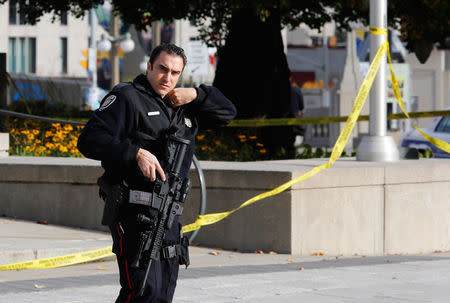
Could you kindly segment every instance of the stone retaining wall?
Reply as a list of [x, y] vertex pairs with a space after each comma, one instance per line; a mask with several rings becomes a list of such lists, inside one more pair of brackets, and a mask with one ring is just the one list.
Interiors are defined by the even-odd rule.
[[[450, 161], [442, 159], [405, 160], [393, 163], [361, 162], [346, 158], [338, 161], [331, 167], [279, 194], [244, 208], [215, 224], [202, 227], [194, 242], [205, 246], [252, 251], [257, 249], [302, 255], [321, 253], [329, 255], [371, 255], [421, 253], [450, 250]], [[0, 214], [30, 220], [46, 220], [53, 224], [105, 230], [100, 224], [103, 202], [98, 197], [96, 179], [103, 172], [98, 162], [86, 159], [62, 158], [0, 157]], [[324, 164], [326, 160], [312, 159], [239, 163], [231, 162], [201, 162], [207, 184], [207, 213], [221, 212], [233, 209], [251, 197], [274, 188], [300, 175], [317, 165]], [[186, 224], [194, 221], [198, 212], [200, 196], [199, 184], [195, 173], [192, 169], [191, 176], [194, 185], [186, 206], [182, 221]]]

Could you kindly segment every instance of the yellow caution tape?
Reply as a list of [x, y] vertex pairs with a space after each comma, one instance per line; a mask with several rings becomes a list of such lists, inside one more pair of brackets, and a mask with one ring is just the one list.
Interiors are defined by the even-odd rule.
[[[388, 44], [387, 54], [389, 65], [392, 81], [392, 85], [394, 92], [394, 94], [401, 109], [408, 119], [410, 119], [410, 115], [409, 115], [403, 102], [396, 78], [393, 70], [389, 48]], [[412, 123], [415, 129], [427, 140], [434, 145], [450, 154], [450, 144], [444, 141], [437, 138], [432, 137], [423, 132], [415, 123]], [[376, 35], [383, 35], [387, 37], [387, 32], [385, 29], [370, 27], [370, 33]]]
[[0, 266], [0, 271], [12, 270], [29, 269], [36, 269], [53, 268], [71, 265], [76, 264], [83, 263], [100, 259], [107, 257], [113, 256], [112, 250], [111, 246], [103, 248], [89, 251], [67, 255], [35, 260], [4, 265]]
[[370, 34], [375, 35], [383, 35], [387, 37], [388, 32], [387, 29], [372, 27], [370, 27]]
[[[236, 208], [230, 211], [203, 215], [199, 215], [197, 219], [194, 223], [184, 226], [183, 231], [185, 233], [199, 229], [201, 226], [215, 223], [225, 218], [236, 211], [244, 207], [271, 196], [278, 194], [292, 186], [294, 184], [309, 178], [313, 176], [320, 171], [329, 168], [340, 156], [348, 140], [352, 130], [358, 118], [360, 112], [369, 92], [378, 69], [384, 52], [387, 52], [388, 56], [394, 91], [396, 97], [406, 117], [411, 118], [405, 109], [393, 70], [389, 52], [389, 46], [387, 38], [379, 49], [360, 88], [351, 112], [343, 129], [333, 149], [328, 163], [323, 165], [317, 166], [311, 170], [296, 178], [287, 182], [276, 188], [256, 196], [246, 201]], [[427, 135], [414, 124], [414, 126], [425, 138], [438, 147], [450, 153], [450, 148], [448, 143], [433, 137]], [[290, 124], [297, 124], [300, 119], [271, 119], [273, 123], [278, 123], [282, 122]], [[370, 27], [370, 33], [373, 34], [387, 36], [387, 30], [385, 29]], [[329, 123], [330, 120], [337, 120], [341, 117], [330, 117], [328, 118], [319, 118], [325, 123]], [[243, 120], [236, 122], [234, 126], [244, 126]], [[260, 126], [268, 121], [261, 120], [257, 120]], [[447, 115], [449, 111], [442, 111]], [[341, 121], [332, 121], [336, 123]]]
[[[330, 117], [313, 117], [291, 118], [282, 118], [260, 119], [250, 119], [234, 120], [226, 127], [254, 127], [277, 126], [306, 125], [304, 124], [326, 124], [331, 123], [344, 122], [348, 120], [348, 116], [332, 116]], [[422, 118], [429, 117], [442, 116], [446, 116], [450, 115], [450, 110], [444, 110], [440, 111], [433, 111], [419, 112], [409, 113], [408, 116], [404, 113], [388, 114], [387, 117], [388, 120], [399, 119]], [[369, 121], [369, 115], [360, 115], [357, 120], [358, 122], [365, 121]]]
[[[305, 124], [323, 124], [339, 122], [345, 122], [349, 118], [344, 116], [340, 117], [314, 117], [292, 118], [281, 118], [259, 119], [238, 119], [234, 120], [227, 125], [227, 127], [252, 127], [275, 126], [285, 126]], [[368, 121], [369, 117], [367, 116], [361, 116], [361, 121]]]
[[[294, 184], [307, 179], [313, 176], [322, 170], [329, 168], [340, 156], [349, 138], [355, 124], [358, 120], [359, 115], [364, 104], [378, 70], [383, 55], [387, 50], [394, 92], [399, 104], [407, 118], [411, 117], [405, 109], [393, 70], [388, 50], [389, 48], [387, 39], [380, 47], [357, 94], [351, 113], [346, 119], [346, 123], [334, 146], [328, 163], [316, 167], [298, 177], [283, 184], [274, 189], [256, 196], [246, 201], [236, 208], [230, 211], [203, 215], [199, 215], [195, 222], [183, 227], [183, 232], [186, 233], [199, 229], [201, 226], [213, 224], [225, 218], [240, 209], [266, 198], [280, 193], [291, 187]], [[63, 256], [10, 264], [6, 265], [0, 266], [0, 271], [10, 270], [25, 269], [53, 268], [71, 265], [95, 260], [115, 255], [111, 251], [111, 246], [105, 248], [79, 253]], [[414, 123], [414, 126], [426, 139], [445, 151], [450, 152], [450, 145], [443, 141], [429, 136], [424, 133]], [[386, 29], [370, 28], [371, 34], [387, 35]], [[327, 121], [337, 119], [341, 119], [344, 117], [329, 117], [327, 118], [318, 118], [322, 121]], [[291, 125], [304, 123], [297, 123], [299, 119], [287, 119]], [[436, 112], [416, 113], [426, 115], [438, 113]], [[395, 115], [391, 118], [398, 119], [400, 115]], [[442, 111], [443, 114], [448, 115], [448, 111]], [[331, 122], [342, 122], [340, 120]]]
[[[408, 118], [410, 118], [410, 117], [406, 110], [404, 103], [403, 103], [401, 95], [395, 75], [393, 71], [390, 54], [389, 53], [389, 49], [387, 50], [388, 58], [391, 76], [392, 78], [392, 84], [395, 96], [401, 109]], [[450, 144], [444, 141], [437, 138], [432, 137], [423, 132], [415, 123], [412, 123], [414, 127], [423, 137], [434, 145], [450, 154]]]
[[390, 120], [397, 119], [401, 119], [422, 118], [428, 117], [445, 116], [449, 116], [450, 114], [450, 110], [443, 110], [439, 111], [435, 111], [419, 112], [406, 113], [408, 112], [402, 113], [398, 113], [394, 114], [392, 113], [387, 115], [387, 119]]
[[230, 211], [219, 213], [215, 213], [203, 215], [199, 215], [195, 222], [183, 227], [183, 232], [185, 233], [193, 231], [204, 225], [209, 225], [217, 222], [225, 218], [236, 211], [244, 207], [266, 198], [280, 193], [289, 188], [294, 184], [312, 177], [320, 171], [328, 168], [339, 158], [347, 142], [367, 97], [380, 64], [382, 57], [388, 46], [388, 42], [386, 40], [379, 48], [375, 57], [369, 68], [369, 70], [357, 94], [352, 110], [342, 131], [338, 138], [336, 143], [333, 149], [328, 163], [316, 167], [298, 177], [283, 184], [274, 189], [258, 195], [246, 201], [236, 208]]

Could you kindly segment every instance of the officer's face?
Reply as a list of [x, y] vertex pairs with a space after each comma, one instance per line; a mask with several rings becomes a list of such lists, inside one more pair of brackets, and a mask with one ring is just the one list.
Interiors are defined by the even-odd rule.
[[156, 59], [152, 65], [149, 61], [147, 67], [147, 77], [150, 84], [156, 93], [160, 95], [163, 98], [169, 92], [174, 89], [183, 70], [183, 59], [179, 56], [175, 55], [171, 55], [163, 51]]

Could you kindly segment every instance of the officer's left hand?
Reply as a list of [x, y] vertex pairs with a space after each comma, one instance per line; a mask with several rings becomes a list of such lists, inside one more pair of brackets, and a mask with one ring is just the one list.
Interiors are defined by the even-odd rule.
[[167, 96], [168, 104], [173, 107], [178, 107], [180, 106], [191, 102], [197, 98], [197, 92], [195, 88], [176, 88], [171, 91], [167, 93]]

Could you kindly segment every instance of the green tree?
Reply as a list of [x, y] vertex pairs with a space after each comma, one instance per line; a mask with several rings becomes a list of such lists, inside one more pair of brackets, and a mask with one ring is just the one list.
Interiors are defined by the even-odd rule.
[[[278, 27], [296, 27], [302, 22], [313, 28], [320, 28], [324, 23], [334, 19], [340, 27], [347, 28], [350, 21], [361, 21], [367, 24], [369, 16], [369, 0], [343, 0], [339, 1], [323, 0], [306, 0], [302, 1], [292, 0], [234, 0], [228, 1], [206, 0], [162, 0], [156, 1], [118, 0], [112, 0], [115, 13], [120, 14], [123, 20], [129, 24], [135, 25], [139, 29], [144, 29], [156, 20], [170, 20], [186, 18], [193, 20], [197, 25], [201, 27], [200, 36], [206, 41], [217, 46], [223, 46], [229, 31], [229, 26], [233, 18], [239, 18], [243, 11], [247, 11], [250, 17], [257, 17], [262, 23], [273, 22], [273, 15], [280, 20]], [[436, 44], [442, 47], [448, 46], [445, 41], [450, 35], [449, 17], [450, 11], [450, 5], [448, 0], [388, 0], [388, 21], [390, 26], [400, 30], [409, 50], [417, 53], [422, 45], [431, 46]], [[53, 13], [56, 17], [66, 10], [78, 18], [84, 16], [87, 10], [93, 6], [104, 3], [104, 0], [14, 0], [20, 7], [20, 11], [24, 13], [28, 22], [34, 25], [45, 13]], [[0, 0], [0, 5], [5, 4], [9, 0]], [[426, 61], [427, 54], [421, 50], [423, 54]]]
[[[303, 22], [312, 28], [319, 29], [326, 22], [334, 20], [341, 29], [348, 29], [351, 22], [359, 21], [368, 24], [369, 18], [369, 0], [343, 0], [339, 1], [323, 0], [232, 0], [228, 1], [208, 0], [164, 0], [158, 1], [112, 0], [114, 13], [119, 14], [125, 23], [132, 24], [138, 29], [146, 29], [153, 21], [160, 20], [171, 21], [175, 19], [188, 18], [200, 27], [200, 37], [210, 45], [219, 47], [219, 57], [214, 85], [220, 89], [235, 103], [240, 117], [283, 117], [289, 115], [289, 69], [284, 51], [280, 30], [284, 27], [294, 28]], [[450, 35], [449, 17], [449, 0], [389, 0], [388, 5], [388, 22], [391, 27], [400, 29], [408, 50], [415, 52], [422, 64], [426, 61], [434, 45], [446, 46], [445, 42]], [[16, 0], [30, 23], [37, 22], [44, 13], [53, 13], [58, 16], [63, 11], [68, 11], [78, 17], [82, 16], [91, 6], [103, 3], [103, 1], [31, 0]], [[275, 153], [277, 148], [283, 141], [286, 148], [291, 145], [287, 129], [266, 128], [263, 135], [270, 138], [264, 141], [275, 146], [269, 149], [269, 153]], [[7, 0], [0, 0], [1, 5]]]

